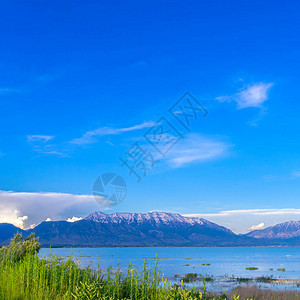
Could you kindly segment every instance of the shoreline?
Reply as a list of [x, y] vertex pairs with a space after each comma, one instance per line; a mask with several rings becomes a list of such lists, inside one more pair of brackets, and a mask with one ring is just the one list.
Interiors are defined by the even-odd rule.
[[54, 246], [50, 245], [41, 245], [42, 248], [71, 248], [69, 249], [76, 248], [300, 248], [300, 245], [273, 245], [267, 246], [269, 245], [263, 246], [95, 246], [75, 245], [66, 245], [68, 246], [61, 245], [63, 246], [57, 245]]

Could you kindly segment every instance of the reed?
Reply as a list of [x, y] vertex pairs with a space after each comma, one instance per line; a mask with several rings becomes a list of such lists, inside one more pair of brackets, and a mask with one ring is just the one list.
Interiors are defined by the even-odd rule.
[[184, 287], [182, 281], [180, 285], [176, 285], [166, 279], [161, 273], [156, 260], [153, 270], [145, 261], [142, 270], [130, 264], [124, 273], [118, 265], [116, 269], [109, 268], [104, 272], [100, 269], [99, 262], [99, 258], [96, 270], [91, 269], [91, 267], [83, 268], [80, 267], [80, 257], [76, 258], [72, 255], [65, 260], [58, 256], [50, 253], [41, 258], [38, 254], [40, 247], [38, 241], [35, 236], [31, 236], [25, 239], [18, 234], [12, 241], [10, 246], [0, 248], [0, 299], [10, 300], [49, 299], [53, 300], [64, 299], [88, 299], [111, 300], [120, 299], [127, 300], [131, 299], [158, 300], [189, 300], [198, 299], [202, 300], [215, 299], [231, 299], [238, 300], [245, 299], [233, 294], [230, 297], [224, 294], [217, 296], [212, 295], [207, 292], [205, 286], [206, 278], [203, 279], [204, 286], [204, 290], [189, 289]]
[[1, 262], [0, 279], [0, 299], [110, 299], [213, 299], [200, 291], [184, 288], [183, 285], [179, 286], [173, 285], [160, 274], [157, 263], [152, 271], [145, 261], [143, 268], [140, 270], [129, 264], [126, 274], [123, 274], [119, 266], [114, 273], [110, 268], [103, 274], [99, 268], [94, 271], [89, 267], [82, 269], [78, 261], [71, 257], [64, 261], [60, 257], [50, 254], [41, 258], [37, 254], [27, 253], [22, 259], [16, 262]]

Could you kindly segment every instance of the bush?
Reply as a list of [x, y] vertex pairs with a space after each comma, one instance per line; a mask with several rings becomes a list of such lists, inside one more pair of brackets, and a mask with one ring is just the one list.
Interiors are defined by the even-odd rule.
[[40, 244], [34, 233], [30, 234], [27, 238], [23, 239], [25, 238], [19, 233], [14, 236], [14, 237], [9, 245], [1, 248], [0, 251], [0, 262], [1, 264], [8, 263], [13, 263], [17, 262], [21, 260], [28, 254], [32, 254], [37, 253], [40, 249]]

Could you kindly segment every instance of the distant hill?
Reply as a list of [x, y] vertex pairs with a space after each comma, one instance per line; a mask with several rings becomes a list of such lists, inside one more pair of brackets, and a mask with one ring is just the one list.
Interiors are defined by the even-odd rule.
[[263, 240], [267, 243], [273, 242], [271, 243], [276, 244], [284, 244], [282, 245], [288, 244], [293, 245], [295, 244], [300, 245], [300, 221], [289, 221], [291, 222], [287, 222], [275, 225], [262, 230], [256, 230], [246, 234], [247, 237], [251, 237], [256, 239]]
[[204, 219], [184, 217], [178, 214], [155, 212], [145, 214], [133, 213], [116, 213], [108, 215], [97, 211], [80, 221], [72, 223], [63, 221], [55, 222], [43, 222], [32, 230], [38, 236], [43, 244], [56, 245], [106, 246], [167, 246], [224, 245], [228, 245], [233, 244], [237, 237], [233, 232], [226, 228], [210, 222]]
[[19, 228], [14, 226], [14, 225], [6, 223], [0, 223], [0, 245], [4, 245], [9, 243], [11, 238], [17, 233], [21, 233], [25, 232], [23, 230]]
[[275, 245], [300, 245], [300, 222], [290, 222], [277, 225], [263, 230], [253, 231], [245, 235], [237, 235], [227, 228], [220, 226], [205, 219], [190, 217], [185, 217], [179, 214], [160, 212], [153, 212], [144, 214], [138, 213], [119, 213], [107, 214], [100, 212], [95, 212], [84, 219], [76, 222], [58, 221], [43, 222], [33, 229], [27, 230], [22, 230], [10, 224], [0, 224], [0, 244], [7, 244], [16, 232], [22, 233], [26, 236], [33, 232], [39, 237], [41, 243], [45, 246], [85, 246], [89, 247], [114, 246], [252, 246]]

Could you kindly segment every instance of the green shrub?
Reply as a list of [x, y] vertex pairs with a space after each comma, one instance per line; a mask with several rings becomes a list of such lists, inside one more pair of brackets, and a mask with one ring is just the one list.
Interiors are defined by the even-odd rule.
[[198, 280], [198, 276], [197, 273], [187, 273], [182, 279], [184, 283], [187, 283], [192, 282]]
[[256, 278], [257, 282], [269, 283], [273, 281], [274, 280], [273, 276], [262, 276], [260, 277], [258, 277], [257, 280]]
[[258, 268], [256, 267], [247, 267], [246, 270], [258, 270]]
[[32, 235], [25, 239], [18, 233], [13, 239], [9, 246], [1, 248], [0, 253], [0, 299], [11, 300], [30, 300], [34, 299], [45, 300], [56, 300], [81, 299], [92, 300], [96, 299], [103, 300], [137, 300], [141, 299], [148, 300], [190, 300], [227, 299], [225, 294], [218, 296], [211, 295], [206, 292], [205, 284], [208, 277], [201, 278], [195, 273], [188, 273], [186, 277], [191, 279], [196, 278], [203, 279], [204, 287], [203, 291], [183, 287], [183, 282], [178, 286], [167, 280], [160, 272], [156, 260], [154, 268], [147, 265], [146, 259], [142, 269], [136, 268], [130, 264], [126, 273], [122, 271], [119, 266], [115, 269], [109, 268], [103, 274], [98, 263], [97, 270], [93, 270], [89, 267], [82, 269], [80, 266], [80, 259], [76, 259], [71, 256], [66, 260], [51, 254], [41, 257], [37, 255], [40, 245], [37, 238]]
[[28, 236], [28, 237], [24, 239], [24, 237], [20, 234], [16, 234], [9, 245], [5, 246], [0, 249], [0, 263], [14, 263], [19, 261], [24, 258], [27, 254], [32, 254], [37, 253], [40, 249], [40, 244], [34, 233], [33, 233]]
[[240, 277], [238, 277], [236, 278], [237, 282], [242, 283], [247, 283], [253, 280], [250, 278]]

